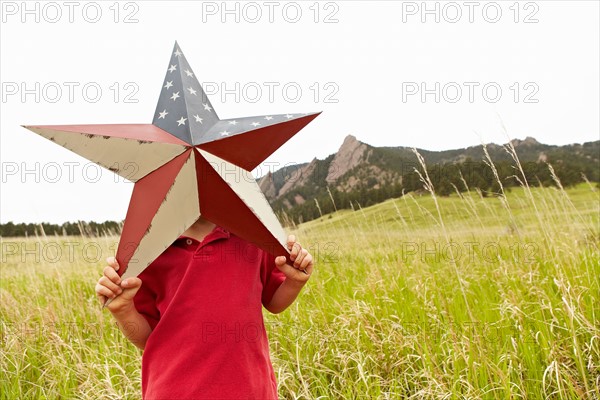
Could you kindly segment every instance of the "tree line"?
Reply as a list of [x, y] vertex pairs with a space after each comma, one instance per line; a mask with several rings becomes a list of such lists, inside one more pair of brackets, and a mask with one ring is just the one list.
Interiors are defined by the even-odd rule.
[[[295, 189], [272, 202], [272, 206], [284, 224], [300, 223], [319, 218], [323, 215], [342, 209], [354, 209], [371, 206], [391, 198], [398, 198], [409, 192], [423, 192], [423, 183], [419, 173], [401, 168], [399, 162], [390, 162], [389, 157], [379, 157], [375, 156], [368, 165], [360, 165], [339, 178], [337, 182], [342, 182], [350, 176], [361, 177], [358, 184], [350, 190], [343, 191], [325, 181], [325, 175], [317, 171], [327, 171], [327, 168], [318, 168], [309, 183]], [[463, 163], [438, 163], [427, 167], [427, 173], [437, 195], [446, 196], [456, 192], [464, 192], [468, 190], [479, 190], [483, 196], [498, 196], [502, 192], [498, 178], [506, 190], [522, 185], [523, 178], [512, 162], [500, 161], [493, 164], [496, 173], [486, 161], [474, 161], [468, 158]], [[0, 237], [13, 237], [43, 235], [81, 235], [93, 237], [105, 235], [117, 235], [121, 233], [122, 222], [106, 221], [101, 223], [79, 221], [60, 224], [40, 223], [10, 223], [0, 224]], [[570, 157], [563, 155], [563, 160], [552, 164], [555, 176], [565, 188], [588, 180], [597, 184], [600, 180], [600, 169], [597, 164], [581, 157]], [[523, 172], [529, 185], [534, 186], [556, 186], [557, 182], [553, 176], [548, 164], [541, 162], [522, 163]], [[384, 180], [369, 173], [368, 166], [375, 166], [396, 175], [396, 179]], [[301, 204], [296, 204], [296, 198], [299, 194], [305, 201]], [[321, 162], [327, 167], [332, 157]]]
[[[410, 192], [422, 192], [424, 187], [421, 177], [425, 175], [421, 169], [421, 176], [416, 171], [406, 172], [395, 181], [382, 184], [375, 176], [360, 180], [360, 184], [350, 191], [341, 191], [333, 185], [328, 186], [325, 181], [300, 187], [276, 200], [273, 205], [280, 218], [288, 223], [300, 223], [319, 218], [323, 215], [342, 209], [354, 209], [371, 206], [391, 198], [398, 198]], [[501, 195], [500, 181], [504, 189], [509, 190], [513, 187], [522, 186], [523, 178], [530, 186], [558, 186], [548, 164], [533, 162], [522, 164], [524, 178], [512, 163], [507, 161], [497, 162], [493, 164], [499, 179], [496, 178], [494, 171], [489, 164], [483, 161], [473, 161], [469, 159], [462, 163], [442, 163], [427, 167], [427, 173], [437, 196], [448, 196], [454, 193], [478, 190], [484, 197]], [[599, 188], [600, 171], [589, 164], [569, 163], [562, 162], [552, 165], [555, 176], [563, 187], [570, 187], [588, 180], [594, 182]], [[294, 204], [297, 194], [306, 200], [301, 204]], [[345, 175], [360, 176], [360, 171], [352, 170]], [[356, 168], [365, 168], [363, 165]]]
[[78, 221], [76, 222], [66, 222], [62, 224], [53, 224], [45, 222], [39, 223], [16, 223], [11, 222], [0, 224], [0, 236], [5, 237], [49, 236], [59, 235], [60, 236], [78, 236], [97, 237], [107, 235], [120, 235], [122, 223], [113, 221], [106, 221], [101, 223], [93, 222]]

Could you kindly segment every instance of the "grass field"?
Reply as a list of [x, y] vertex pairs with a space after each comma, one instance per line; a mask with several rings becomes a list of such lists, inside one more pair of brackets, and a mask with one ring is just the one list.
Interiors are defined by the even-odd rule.
[[[482, 197], [475, 191], [440, 199], [426, 191], [421, 195], [409, 195], [368, 208], [344, 211], [296, 227], [294, 231], [317, 258], [317, 270], [296, 303], [282, 315], [265, 315], [281, 398], [469, 399], [600, 399], [600, 192], [589, 184], [570, 189], [521, 187], [499, 197]], [[118, 238], [43, 237], [26, 239], [3, 239], [0, 317], [2, 346], [0, 393], [3, 399], [115, 399], [140, 397], [140, 352], [123, 338], [106, 311], [101, 310], [94, 294], [94, 285], [102, 270], [106, 256], [113, 254]]]

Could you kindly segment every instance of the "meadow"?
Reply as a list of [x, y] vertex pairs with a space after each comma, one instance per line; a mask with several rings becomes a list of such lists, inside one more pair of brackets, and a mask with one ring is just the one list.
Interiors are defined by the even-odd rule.
[[[523, 186], [497, 196], [485, 196], [474, 190], [438, 198], [424, 176], [425, 190], [364, 209], [359, 205], [289, 229], [317, 256], [316, 271], [294, 306], [279, 315], [264, 314], [281, 398], [291, 399], [600, 399], [600, 192], [594, 184], [583, 184], [573, 188]], [[140, 399], [140, 351], [124, 339], [106, 310], [101, 309], [93, 291], [107, 256], [113, 255], [119, 237], [44, 237], [2, 239], [1, 301], [0, 306], [2, 349], [0, 391], [2, 399]]]

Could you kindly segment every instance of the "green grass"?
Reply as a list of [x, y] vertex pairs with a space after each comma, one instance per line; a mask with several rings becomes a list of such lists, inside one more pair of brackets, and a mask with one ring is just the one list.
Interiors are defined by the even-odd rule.
[[[281, 315], [265, 315], [281, 398], [550, 399], [600, 399], [600, 209], [600, 192], [587, 185], [565, 190], [550, 188], [515, 188], [504, 197], [481, 197], [476, 191], [441, 199], [428, 192], [387, 201], [369, 208], [339, 212], [299, 226], [292, 230], [317, 258], [315, 274], [295, 304]], [[94, 294], [94, 285], [118, 238], [46, 238], [4, 239], [0, 305], [2, 348], [0, 392], [3, 399], [73, 398], [98, 399], [140, 398], [140, 352], [121, 335], [107, 311], [101, 311]], [[59, 249], [51, 243], [61, 243], [61, 258], [51, 252]], [[22, 255], [24, 245], [33, 252]]]

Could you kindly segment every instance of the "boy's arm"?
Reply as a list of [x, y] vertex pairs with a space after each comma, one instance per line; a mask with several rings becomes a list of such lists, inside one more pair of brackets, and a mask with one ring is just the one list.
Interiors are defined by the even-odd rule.
[[122, 281], [120, 277], [116, 272], [119, 267], [113, 256], [107, 259], [108, 266], [104, 268], [104, 276], [101, 277], [96, 285], [95, 289], [97, 296], [103, 304], [109, 299], [114, 299], [107, 307], [117, 322], [117, 325], [123, 333], [134, 345], [143, 350], [147, 340], [152, 330], [148, 322], [135, 308], [133, 298], [141, 286], [142, 282], [139, 278], [135, 277], [126, 279]]
[[133, 309], [118, 311], [110, 311], [117, 322], [117, 325], [123, 334], [137, 347], [143, 350], [145, 347], [146, 342], [152, 330], [146, 319], [133, 307]]
[[282, 283], [275, 292], [269, 304], [264, 307], [272, 313], [279, 313], [283, 311], [294, 302], [303, 287], [311, 276], [313, 269], [313, 257], [307, 250], [302, 248], [296, 240], [295, 235], [289, 235], [287, 244], [290, 251], [290, 258], [293, 262], [293, 266], [286, 263], [286, 258], [281, 255], [275, 259], [275, 266], [286, 275], [286, 279]]

